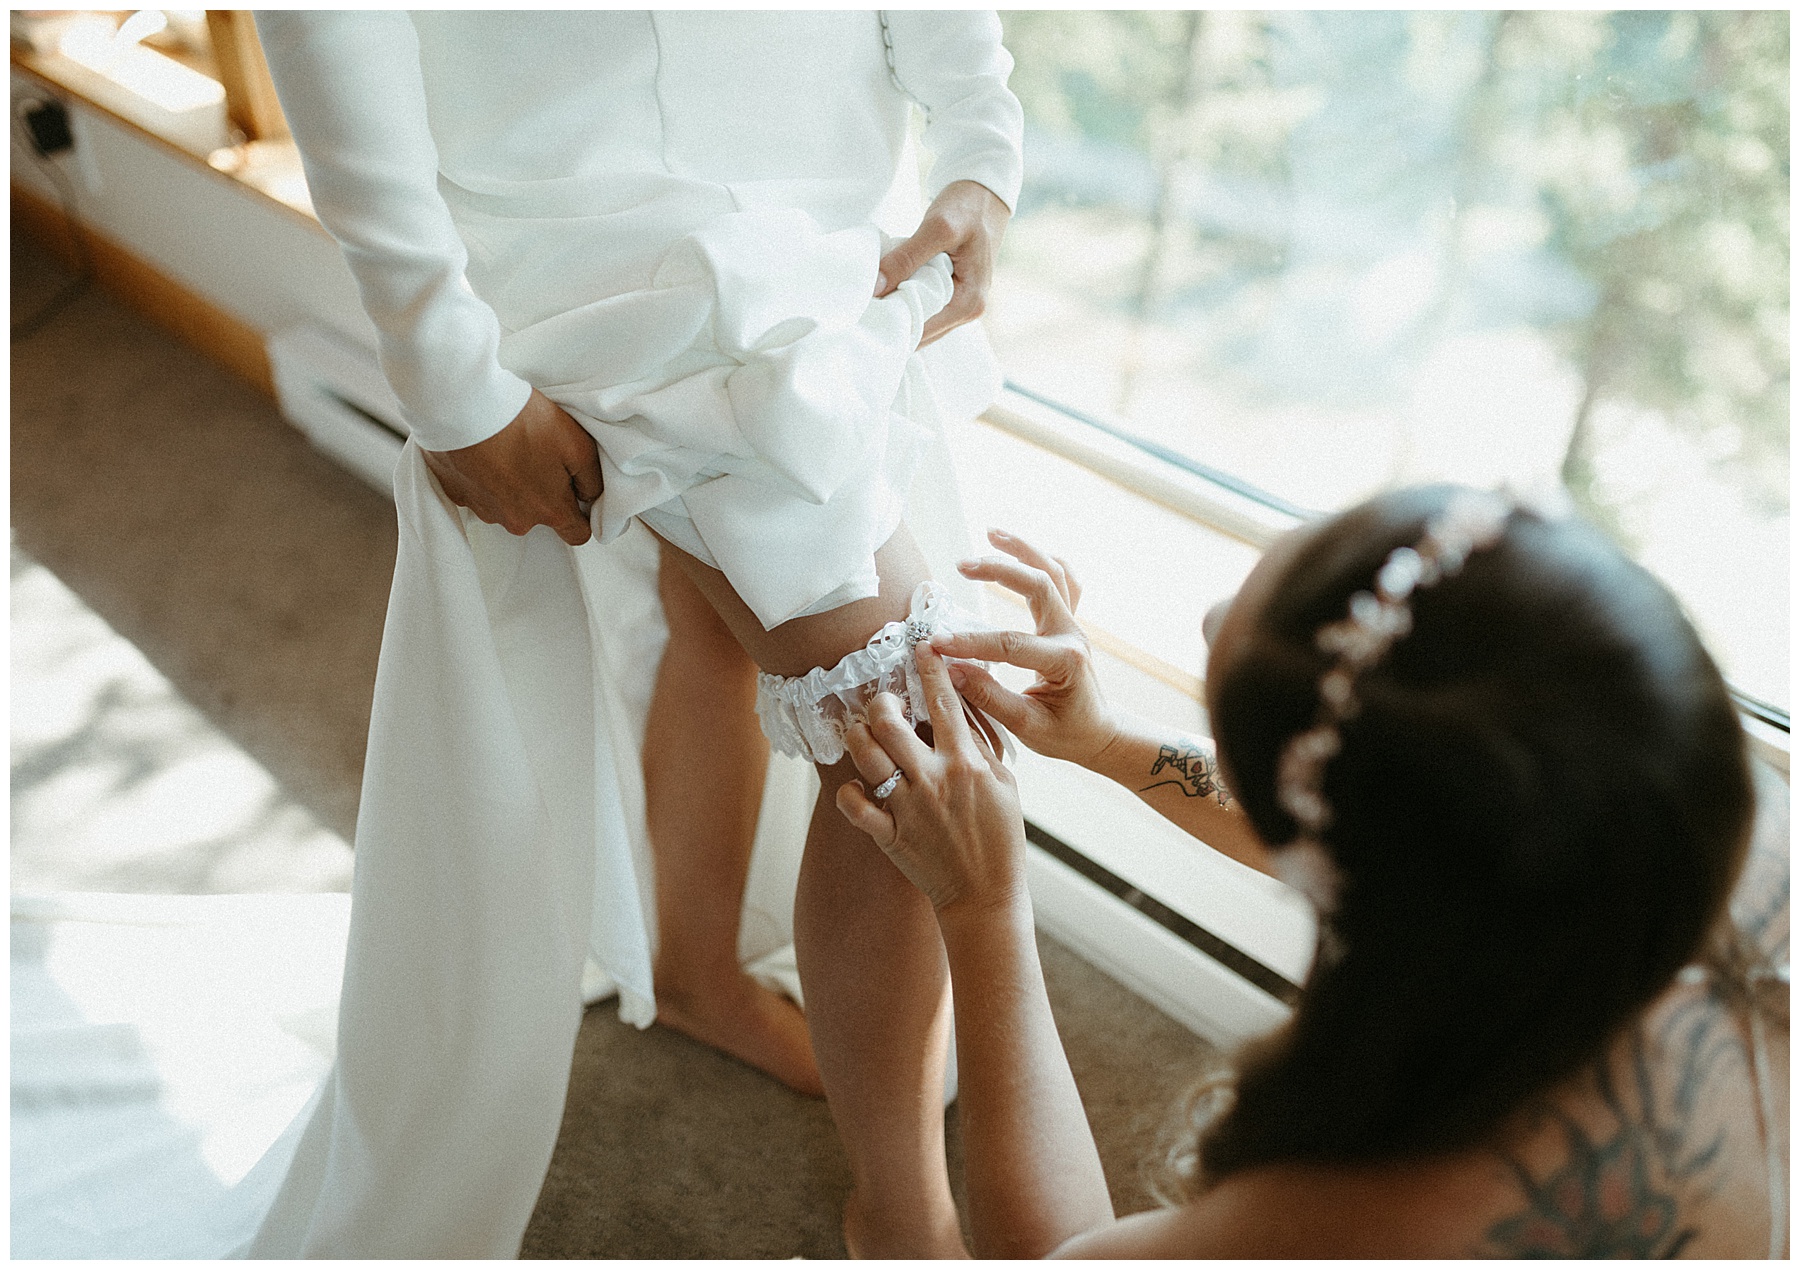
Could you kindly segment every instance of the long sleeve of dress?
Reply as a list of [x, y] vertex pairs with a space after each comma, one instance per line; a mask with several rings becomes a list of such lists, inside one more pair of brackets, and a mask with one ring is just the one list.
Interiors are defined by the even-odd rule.
[[1006, 84], [1014, 63], [1001, 41], [1001, 24], [995, 11], [889, 10], [882, 14], [896, 83], [926, 111], [924, 143], [934, 156], [927, 192], [931, 198], [956, 180], [973, 180], [987, 187], [1013, 210], [1022, 184], [1023, 111]]
[[493, 310], [470, 290], [464, 278], [468, 255], [438, 188], [438, 154], [429, 129], [416, 30], [405, 13], [361, 11], [259, 12], [257, 24], [281, 103], [299, 148], [316, 212], [341, 246], [378, 334], [380, 362], [421, 447], [437, 450], [460, 448], [484, 440], [504, 427], [522, 408], [532, 387], [497, 361], [500, 327]]

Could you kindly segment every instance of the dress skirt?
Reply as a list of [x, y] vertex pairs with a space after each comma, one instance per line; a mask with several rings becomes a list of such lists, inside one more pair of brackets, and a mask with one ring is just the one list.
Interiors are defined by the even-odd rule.
[[[584, 1003], [616, 990], [621, 1018], [643, 1027], [654, 1021], [654, 891], [644, 812], [642, 745], [655, 664], [667, 635], [655, 589], [659, 546], [641, 524], [573, 549], [543, 527], [519, 538], [481, 522], [445, 499], [415, 448], [407, 447], [395, 478], [401, 540], [374, 698], [336, 1058], [303, 1131], [276, 1147], [293, 1155], [250, 1256], [516, 1256], [561, 1124], [570, 1061]], [[741, 949], [746, 963], [798, 996], [791, 960], [792, 898], [817, 781], [809, 764], [772, 755], [746, 901]], [[936, 431], [921, 438], [903, 513], [937, 575], [965, 607], [978, 608], [979, 593], [949, 566], [966, 551], [966, 531], [947, 444]]]

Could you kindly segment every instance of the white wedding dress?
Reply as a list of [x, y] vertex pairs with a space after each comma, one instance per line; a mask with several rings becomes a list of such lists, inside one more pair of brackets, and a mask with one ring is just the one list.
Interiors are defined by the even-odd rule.
[[[980, 180], [1011, 206], [1018, 194], [1020, 117], [992, 13], [454, 12], [415, 15], [360, 12], [262, 14], [259, 27], [322, 221], [341, 241], [381, 340], [382, 363], [415, 432], [395, 476], [401, 539], [371, 718], [335, 1057], [312, 1102], [241, 1181], [202, 1207], [108, 1235], [109, 1256], [515, 1256], [555, 1142], [582, 1004], [616, 990], [622, 1017], [644, 1027], [655, 1017], [653, 898], [640, 753], [655, 666], [666, 634], [655, 587], [658, 547], [640, 520], [722, 570], [766, 626], [875, 593], [873, 555], [903, 517], [952, 593], [965, 531], [944, 433], [986, 405], [998, 375], [975, 326], [916, 353], [921, 325], [950, 298], [949, 265], [940, 257], [879, 302], [870, 297], [884, 244], [915, 228], [921, 209], [907, 98], [926, 108], [931, 193], [954, 180]], [[533, 384], [562, 405], [599, 441], [606, 483], [591, 544], [571, 549], [544, 527], [515, 538], [447, 502], [417, 452], [479, 442], [514, 417]], [[785, 982], [794, 877], [815, 787], [810, 765], [774, 757], [746, 906], [743, 954]]]

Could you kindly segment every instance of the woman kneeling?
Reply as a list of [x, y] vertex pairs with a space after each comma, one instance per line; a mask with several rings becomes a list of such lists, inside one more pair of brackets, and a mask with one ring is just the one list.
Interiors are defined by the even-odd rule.
[[[1269, 551], [1234, 599], [1208, 617], [1207, 701], [1217, 743], [1174, 741], [1182, 781], [1150, 780], [1172, 739], [1106, 710], [1071, 610], [1077, 594], [1062, 564], [1001, 535], [1006, 553], [964, 567], [1031, 597], [1039, 633], [940, 637], [938, 654], [1012, 661], [1040, 674], [1025, 695], [923, 649], [918, 660], [932, 710], [931, 749], [880, 699], [847, 739], [864, 782], [844, 787], [837, 803], [934, 903], [954, 982], [970, 1211], [978, 1251], [986, 1255], [1239, 1256], [1779, 1256], [1785, 1247], [1783, 1151], [1763, 996], [1770, 950], [1786, 955], [1785, 876], [1759, 930], [1738, 931], [1726, 909], [1746, 856], [1753, 802], [1743, 734], [1721, 676], [1668, 592], [1589, 528], [1540, 516], [1493, 495], [1442, 487], [1391, 494], [1288, 536]], [[1044, 997], [1024, 879], [1022, 824], [1010, 775], [962, 722], [957, 690], [1035, 748], [1128, 783], [1184, 829], [1306, 891], [1321, 914], [1317, 958], [1292, 1020], [1238, 1055], [1235, 1074], [1199, 1097], [1188, 1203], [1115, 1223], [1093, 1144]], [[1780, 983], [1776, 1044], [1785, 1056], [1785, 986]]]

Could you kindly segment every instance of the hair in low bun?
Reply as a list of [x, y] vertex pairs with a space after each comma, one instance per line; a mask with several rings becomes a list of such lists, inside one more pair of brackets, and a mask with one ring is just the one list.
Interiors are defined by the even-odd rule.
[[1313, 833], [1283, 804], [1278, 773], [1292, 738], [1319, 723], [1321, 678], [1338, 662], [1316, 642], [1401, 547], [1417, 544], [1462, 490], [1437, 486], [1384, 495], [1338, 517], [1309, 540], [1285, 570], [1214, 692], [1214, 733], [1236, 792], [1262, 839], [1273, 844], [1314, 837], [1336, 873], [1334, 908], [1321, 922], [1331, 955], [1320, 958], [1290, 1024], [1243, 1055], [1231, 1107], [1212, 1121], [1198, 1155], [1206, 1179], [1276, 1159], [1355, 1163], [1476, 1144], [1522, 1103], [1585, 1065], [1692, 960], [1723, 909], [1747, 841], [1753, 801], [1742, 731], [1719, 672], [1668, 590], [1590, 527], [1515, 509], [1500, 536], [1452, 575], [1409, 596], [1410, 629], [1355, 679], [1356, 707], [1319, 779], [1330, 819]]

